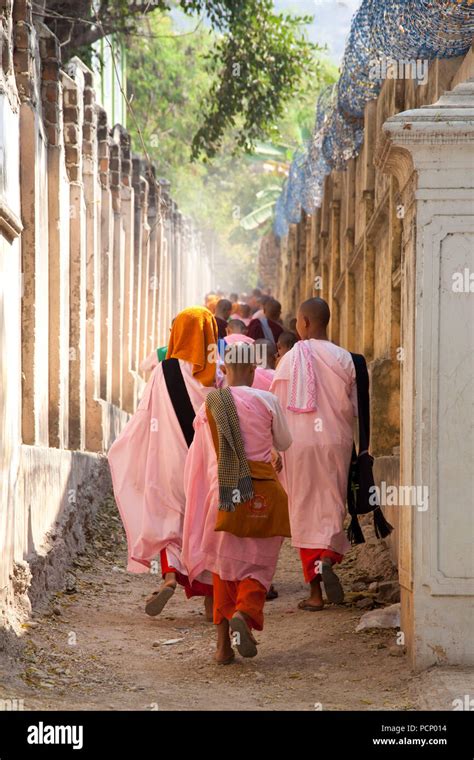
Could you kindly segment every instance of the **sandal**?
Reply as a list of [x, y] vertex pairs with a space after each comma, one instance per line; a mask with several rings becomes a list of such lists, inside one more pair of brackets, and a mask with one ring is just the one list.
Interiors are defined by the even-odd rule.
[[233, 651], [232, 653], [229, 657], [224, 660], [218, 661], [220, 660], [215, 660], [216, 664], [219, 666], [223, 666], [228, 665], [234, 662], [235, 660], [235, 654]]
[[341, 604], [344, 600], [344, 591], [338, 576], [334, 572], [332, 564], [329, 560], [323, 558], [321, 570], [321, 575], [328, 601], [335, 604]]
[[153, 593], [146, 601], [145, 612], [150, 616], [155, 616], [159, 614], [174, 594], [176, 589], [176, 585], [171, 585], [169, 584], [164, 586], [159, 590]]
[[278, 592], [273, 584], [272, 583], [270, 587], [268, 590], [266, 595], [266, 599], [267, 601], [276, 599], [279, 595]]
[[257, 649], [256, 642], [243, 616], [236, 614], [229, 620], [229, 625], [232, 632], [238, 634], [235, 638], [235, 644], [240, 655], [247, 658], [255, 657], [257, 654]]
[[314, 612], [318, 611], [322, 611], [324, 608], [324, 604], [318, 605], [314, 605], [309, 603], [308, 600], [303, 600], [298, 603], [298, 608], [302, 610]]

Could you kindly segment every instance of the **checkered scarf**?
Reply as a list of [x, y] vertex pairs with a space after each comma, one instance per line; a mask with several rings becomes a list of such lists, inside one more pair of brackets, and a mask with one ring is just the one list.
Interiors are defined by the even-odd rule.
[[230, 388], [211, 390], [206, 399], [206, 406], [210, 411], [215, 421], [218, 433], [219, 450], [218, 471], [219, 493], [219, 510], [228, 511], [235, 511], [237, 504], [246, 502], [253, 498], [254, 494], [250, 470], [245, 453], [237, 411]]

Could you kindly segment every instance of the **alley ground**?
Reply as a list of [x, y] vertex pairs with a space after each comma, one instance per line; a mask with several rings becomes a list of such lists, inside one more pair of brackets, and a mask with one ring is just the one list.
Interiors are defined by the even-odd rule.
[[[417, 678], [410, 673], [403, 650], [397, 645], [395, 629], [354, 632], [363, 611], [353, 605], [360, 595], [351, 593], [345, 606], [328, 606], [321, 614], [298, 611], [297, 603], [305, 593], [296, 552], [285, 543], [275, 579], [280, 598], [266, 604], [266, 629], [258, 635], [259, 655], [251, 661], [237, 657], [234, 664], [224, 667], [214, 664], [214, 627], [204, 619], [201, 599], [187, 601], [180, 589], [159, 618], [148, 618], [143, 611], [145, 597], [158, 585], [151, 575], [132, 576], [124, 571], [126, 549], [123, 531], [112, 499], [107, 502], [97, 516], [88, 552], [78, 557], [62, 591], [25, 626], [18, 658], [0, 661], [0, 698], [22, 698], [24, 709], [135, 710], [307, 710], [450, 709], [445, 688], [436, 695], [433, 684], [442, 684], [442, 671]], [[357, 580], [366, 576], [369, 556], [378, 567], [386, 560], [370, 546], [354, 549], [346, 559], [341, 575], [349, 591]]]

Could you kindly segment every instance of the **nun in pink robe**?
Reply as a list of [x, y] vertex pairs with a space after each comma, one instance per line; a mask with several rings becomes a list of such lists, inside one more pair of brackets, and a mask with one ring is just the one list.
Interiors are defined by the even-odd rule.
[[[181, 556], [185, 500], [183, 476], [188, 447], [174, 410], [167, 388], [162, 363], [153, 370], [137, 410], [110, 449], [108, 457], [116, 500], [126, 533], [128, 546], [128, 570], [137, 573], [149, 572], [155, 557], [160, 556], [163, 575], [170, 572], [175, 573], [178, 581], [184, 586], [187, 596], [212, 594], [212, 578], [210, 574], [196, 575], [194, 585], [189, 583]], [[177, 359], [192, 406], [197, 411], [214, 385], [215, 365], [209, 362], [209, 347], [217, 343], [217, 328], [212, 314], [203, 307], [192, 307], [181, 312], [173, 323], [167, 357]]]
[[[228, 533], [215, 531], [219, 496], [217, 457], [207, 416], [205, 404], [196, 415], [194, 440], [189, 450], [185, 472], [186, 505], [183, 538], [183, 559], [190, 580], [200, 577], [203, 572], [210, 571], [224, 581], [234, 582], [252, 578], [268, 590], [274, 574], [282, 541], [281, 537], [265, 538], [240, 538]], [[232, 386], [231, 390], [238, 415], [246, 456], [248, 460], [270, 462], [272, 458], [272, 446], [279, 451], [287, 450], [291, 443], [291, 437], [280, 404], [271, 393], [246, 386]], [[260, 630], [263, 623], [263, 617], [254, 624]]]
[[283, 454], [283, 469], [280, 477], [288, 494], [292, 545], [299, 548], [306, 582], [312, 581], [316, 577], [315, 563], [327, 556], [333, 563], [340, 561], [350, 546], [343, 529], [349, 468], [353, 442], [353, 420], [357, 413], [355, 370], [350, 353], [327, 340], [299, 340], [290, 351], [283, 355], [278, 364], [271, 390], [278, 398], [285, 413], [293, 442], [291, 448]]

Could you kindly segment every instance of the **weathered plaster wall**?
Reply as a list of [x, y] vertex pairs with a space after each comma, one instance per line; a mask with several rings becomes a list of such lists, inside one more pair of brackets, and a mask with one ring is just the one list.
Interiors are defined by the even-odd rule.
[[474, 345], [472, 291], [453, 293], [452, 274], [474, 271], [473, 224], [474, 49], [462, 59], [438, 60], [431, 63], [427, 85], [417, 87], [413, 81], [386, 80], [378, 99], [367, 103], [365, 114], [365, 139], [359, 157], [348, 161], [345, 172], [332, 172], [325, 180], [322, 206], [311, 216], [303, 215], [300, 223], [292, 225], [277, 254], [278, 274], [274, 286], [286, 313], [295, 314], [299, 302], [316, 294], [328, 300], [332, 313], [330, 339], [352, 351], [366, 354], [371, 378], [372, 452], [376, 458], [374, 472], [377, 484], [427, 489], [429, 505], [402, 503], [400, 488], [397, 502], [383, 509], [396, 530], [389, 540], [393, 559], [398, 562], [403, 627], [412, 665], [419, 670], [436, 663], [473, 664], [472, 627], [474, 623], [474, 571], [472, 485], [473, 430], [472, 417], [472, 390]]
[[155, 177], [154, 169], [133, 153], [129, 135], [122, 126], [109, 124], [107, 112], [97, 105], [92, 72], [76, 58], [63, 67], [57, 40], [32, 11], [31, 0], [1, 0], [0, 5], [0, 615], [0, 626], [15, 623], [29, 608], [28, 594], [36, 602], [60, 583], [69, 558], [84, 542], [87, 522], [110, 487], [105, 459], [101, 458], [134, 410], [145, 384], [139, 363], [158, 346], [166, 343], [171, 318], [185, 305], [202, 302], [205, 291], [210, 289], [208, 261], [201, 236], [172, 200], [168, 182]]

